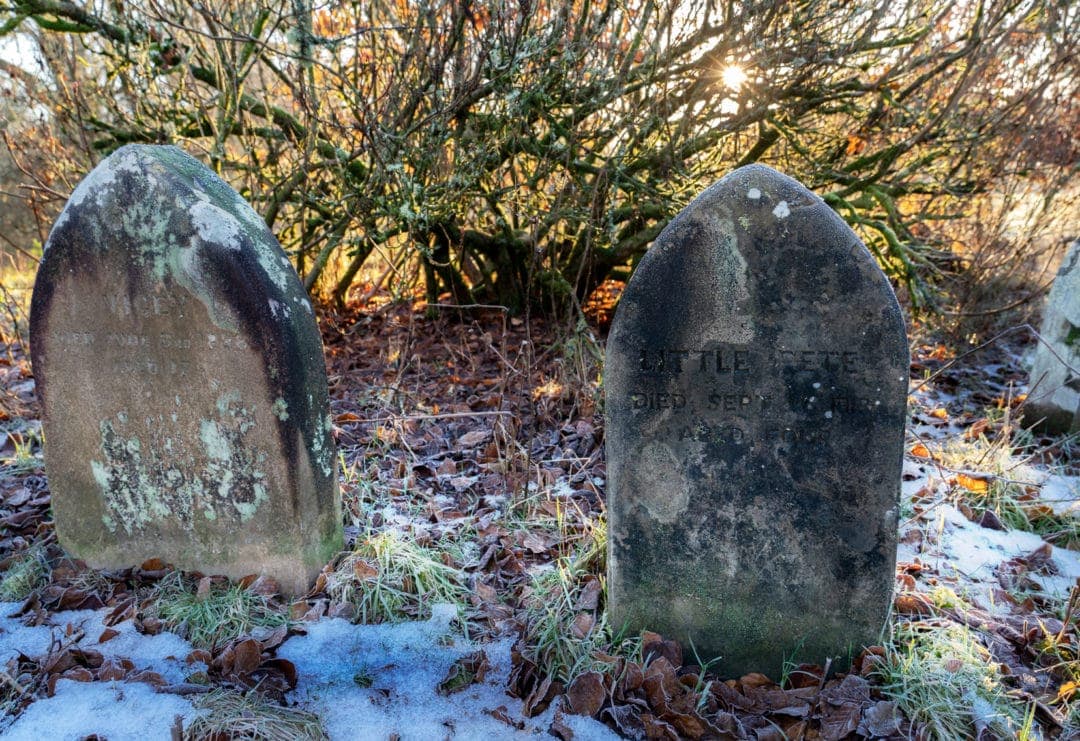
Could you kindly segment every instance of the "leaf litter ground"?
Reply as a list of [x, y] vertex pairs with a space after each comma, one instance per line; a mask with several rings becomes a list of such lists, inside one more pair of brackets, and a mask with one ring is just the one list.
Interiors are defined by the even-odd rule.
[[717, 677], [686, 648], [657, 634], [617, 637], [603, 619], [604, 467], [599, 382], [600, 344], [585, 323], [566, 329], [493, 311], [450, 319], [425, 319], [419, 307], [374, 303], [362, 312], [327, 313], [323, 325], [350, 551], [327, 566], [307, 596], [286, 604], [270, 581], [176, 573], [156, 559], [124, 571], [98, 573], [64, 557], [52, 531], [31, 372], [18, 343], [0, 349], [0, 422], [3, 426], [0, 531], [0, 704], [5, 738], [281, 737], [486, 738], [550, 734], [562, 738], [712, 738], [1069, 737], [1080, 732], [1073, 699], [1080, 677], [1077, 625], [1080, 530], [1074, 510], [1080, 486], [1071, 440], [1031, 436], [1017, 423], [1023, 407], [1022, 347], [998, 344], [954, 362], [946, 346], [915, 347], [893, 627], [880, 646], [867, 647], [846, 675], [793, 661], [785, 677]]

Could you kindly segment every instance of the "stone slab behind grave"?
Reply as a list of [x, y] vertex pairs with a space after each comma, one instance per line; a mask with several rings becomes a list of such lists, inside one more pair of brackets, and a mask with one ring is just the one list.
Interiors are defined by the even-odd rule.
[[311, 305], [291, 265], [265, 223], [237, 193], [199, 162], [175, 147], [130, 145], [111, 154], [80, 183], [51, 231], [37, 277], [31, 305], [32, 362], [44, 410], [45, 461], [58, 537], [68, 551], [98, 568], [120, 568], [157, 556], [186, 569], [240, 576], [256, 572], [273, 576], [289, 594], [301, 593], [342, 544], [341, 520], [322, 346]]
[[1032, 423], [1042, 420], [1042, 426], [1049, 431], [1058, 432], [1080, 431], [1080, 333], [1080, 239], [1071, 244], [1063, 260], [1047, 300], [1040, 334], [1045, 342], [1040, 342], [1036, 349], [1030, 380], [1028, 401], [1025, 406], [1025, 421]]
[[842, 666], [864, 646], [877, 643], [892, 599], [909, 355], [901, 312], [887, 280], [858, 238], [824, 202], [796, 181], [761, 165], [739, 168], [707, 190], [668, 225], [639, 264], [623, 294], [608, 340], [605, 371], [609, 533], [609, 608], [614, 627], [653, 630], [692, 646], [702, 660], [722, 657], [717, 669], [729, 677], [757, 670], [778, 679], [785, 660]]

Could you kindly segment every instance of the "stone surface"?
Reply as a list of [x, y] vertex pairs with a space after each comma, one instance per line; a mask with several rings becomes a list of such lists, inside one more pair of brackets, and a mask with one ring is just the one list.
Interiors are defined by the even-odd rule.
[[695, 649], [702, 660], [720, 656], [719, 670], [731, 677], [758, 670], [778, 680], [784, 661], [843, 664], [863, 646], [876, 643], [887, 616], [893, 586], [909, 355], [901, 313], [891, 288], [870, 254], [839, 216], [801, 184], [766, 167], [755, 165], [738, 169], [707, 190], [668, 225], [639, 264], [621, 299], [608, 341], [605, 371], [609, 533], [609, 608], [613, 626], [657, 631]]
[[305, 591], [310, 581], [342, 545], [341, 523], [324, 360], [313, 310], [290, 263], [263, 221], [237, 193], [199, 162], [177, 148], [130, 145], [109, 156], [80, 183], [51, 231], [37, 277], [31, 305], [32, 362], [44, 411], [45, 461], [58, 537], [68, 551], [96, 567], [116, 569], [156, 556], [185, 569], [239, 576], [255, 572], [273, 576], [289, 594]]
[[1043, 428], [1052, 432], [1080, 431], [1080, 371], [1080, 326], [1080, 240], [1071, 244], [1063, 260], [1048, 297], [1040, 333], [1044, 341], [1036, 348], [1024, 417], [1027, 423], [1040, 422]]

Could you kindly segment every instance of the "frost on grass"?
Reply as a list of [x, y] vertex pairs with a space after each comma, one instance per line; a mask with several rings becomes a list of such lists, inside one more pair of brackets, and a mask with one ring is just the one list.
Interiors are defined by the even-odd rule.
[[327, 591], [333, 602], [353, 604], [359, 622], [370, 623], [428, 617], [435, 603], [462, 604], [467, 596], [462, 570], [444, 562], [438, 550], [420, 545], [407, 536], [392, 529], [377, 533], [369, 533], [327, 578]]
[[287, 616], [273, 606], [267, 598], [237, 584], [202, 582], [197, 584], [178, 573], [171, 573], [156, 586], [153, 598], [146, 607], [147, 614], [161, 619], [169, 629], [178, 631], [197, 646], [207, 648], [218, 645], [258, 628], [276, 628], [288, 622]]

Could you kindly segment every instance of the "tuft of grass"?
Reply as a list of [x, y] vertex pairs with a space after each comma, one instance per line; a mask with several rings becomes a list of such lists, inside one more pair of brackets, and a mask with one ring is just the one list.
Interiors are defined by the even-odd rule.
[[975, 487], [958, 486], [954, 495], [955, 502], [966, 507], [976, 516], [990, 510], [1007, 528], [1037, 533], [1056, 546], [1080, 550], [1080, 519], [1070, 514], [1059, 514], [1039, 498], [1037, 492], [1042, 475], [1028, 463], [1036, 451], [1034, 439], [1030, 432], [1017, 426], [1007, 410], [987, 410], [985, 418], [1000, 423], [1000, 430], [991, 440], [982, 435], [975, 439], [954, 439], [940, 451], [940, 462], [947, 471], [956, 471], [964, 479], [964, 470], [989, 474], [985, 483], [974, 481]]
[[918, 724], [924, 724], [932, 737], [942, 739], [965, 739], [981, 737], [982, 728], [1003, 738], [1016, 737], [1024, 728], [1029, 708], [1009, 696], [998, 666], [991, 661], [990, 654], [970, 629], [954, 623], [941, 625], [907, 621], [896, 626], [892, 643], [886, 646], [886, 659], [879, 670], [883, 693], [895, 701], [908, 718]]
[[[39, 430], [24, 428], [22, 429], [5, 429], [0, 431], [6, 434], [14, 449], [14, 455], [0, 460], [0, 476], [19, 476], [24, 474], [42, 470], [44, 468], [43, 457], [34, 453], [35, 447], [40, 451], [42, 443], [42, 436]], [[18, 426], [22, 427], [22, 420], [17, 420]]]
[[41, 544], [34, 544], [21, 553], [12, 556], [5, 571], [0, 579], [0, 601], [11, 602], [24, 600], [36, 589], [48, 582], [49, 569], [45, 546]]
[[953, 609], [963, 612], [971, 609], [971, 604], [951, 588], [943, 585], [937, 585], [928, 595], [929, 599], [932, 605], [939, 610], [948, 609]]
[[[552, 568], [534, 576], [524, 603], [526, 620], [522, 640], [524, 657], [535, 664], [542, 673], [567, 684], [584, 671], [607, 668], [613, 657], [635, 658], [640, 654], [640, 641], [616, 635], [608, 621], [603, 606], [606, 600], [606, 521], [598, 518], [587, 523], [588, 527], [571, 554], [558, 558]], [[593, 611], [579, 610], [579, 603], [588, 575], [598, 579], [602, 588], [599, 607]], [[587, 632], [581, 633], [582, 614], [594, 620]]]
[[324, 741], [329, 738], [322, 726], [317, 715], [294, 708], [284, 707], [268, 701], [255, 691], [243, 694], [227, 690], [214, 690], [195, 700], [194, 705], [202, 711], [183, 732], [183, 740], [196, 741], [202, 739], [234, 738], [264, 741]]
[[158, 582], [143, 608], [144, 614], [161, 619], [166, 627], [184, 637], [197, 647], [211, 648], [258, 628], [275, 628], [289, 624], [288, 616], [269, 599], [233, 583], [213, 584], [205, 594], [199, 595], [196, 581], [174, 571]]
[[456, 560], [450, 550], [421, 545], [392, 529], [378, 533], [368, 532], [327, 578], [327, 591], [332, 601], [355, 605], [358, 621], [364, 623], [389, 622], [430, 617], [432, 605], [442, 603], [456, 604], [460, 615], [468, 593], [464, 573], [452, 563]]

